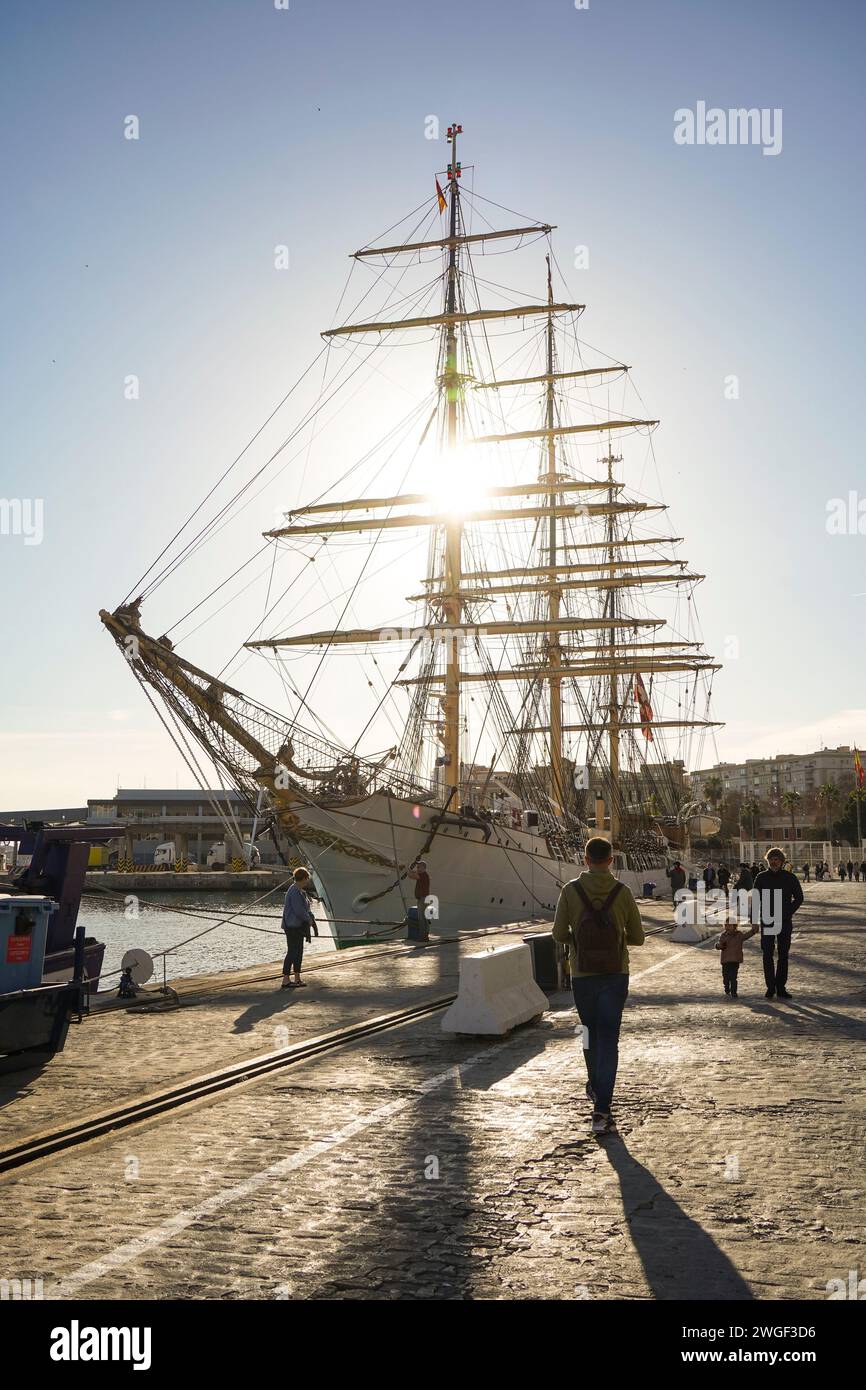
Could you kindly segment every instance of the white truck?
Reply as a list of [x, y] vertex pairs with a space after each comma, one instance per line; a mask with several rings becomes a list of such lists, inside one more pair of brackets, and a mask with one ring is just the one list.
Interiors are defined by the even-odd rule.
[[[167, 868], [173, 870], [179, 856], [179, 850], [174, 840], [158, 844], [154, 852], [154, 866]], [[191, 868], [196, 867], [193, 860], [187, 857], [187, 866]]]
[[[230, 867], [232, 855], [232, 851], [225, 842], [215, 842], [208, 851], [206, 858], [206, 863], [209, 868], [219, 870]], [[252, 868], [258, 868], [261, 863], [261, 854], [255, 845], [245, 842], [241, 848], [239, 857]]]

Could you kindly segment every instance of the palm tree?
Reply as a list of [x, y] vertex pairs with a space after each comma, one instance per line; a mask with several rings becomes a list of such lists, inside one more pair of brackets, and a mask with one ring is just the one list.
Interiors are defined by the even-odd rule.
[[791, 790], [783, 793], [780, 799], [780, 804], [788, 810], [791, 817], [792, 837], [792, 841], [796, 841], [797, 837], [796, 831], [795, 814], [802, 800], [801, 794], [795, 790]]
[[756, 818], [761, 812], [762, 808], [760, 800], [755, 797], [743, 799], [741, 810], [742, 814], [750, 819], [751, 823], [751, 837], [753, 841], [756, 839]]
[[826, 837], [828, 842], [832, 839], [831, 826], [831, 814], [833, 802], [837, 800], [839, 794], [837, 786], [831, 782], [826, 782], [819, 787], [817, 793], [817, 800], [823, 804], [825, 813]]
[[714, 775], [706, 779], [704, 786], [704, 790], [706, 798], [710, 803], [711, 807], [716, 808], [722, 799], [723, 793], [723, 784], [719, 777]]
[[836, 837], [856, 847], [862, 859], [861, 845], [858, 839], [858, 818], [857, 814], [858, 804], [860, 809], [859, 826], [862, 835], [863, 827], [866, 822], [866, 789], [855, 789], [849, 793], [844, 803], [841, 815], [834, 823], [833, 828]]

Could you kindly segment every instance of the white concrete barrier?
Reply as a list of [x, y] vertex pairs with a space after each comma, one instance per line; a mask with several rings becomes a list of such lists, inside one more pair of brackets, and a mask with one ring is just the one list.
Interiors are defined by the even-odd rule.
[[678, 890], [675, 917], [676, 924], [670, 939], [676, 942], [697, 943], [708, 939], [712, 936], [718, 936], [723, 929], [723, 922], [707, 920], [706, 910], [688, 890]]
[[534, 980], [530, 947], [521, 943], [486, 950], [464, 956], [460, 963], [458, 997], [443, 1017], [441, 1027], [444, 1032], [502, 1036], [518, 1025], [536, 1017], [547, 1009], [549, 1000]]
[[671, 934], [670, 940], [677, 942], [697, 943], [708, 939], [712, 936], [718, 936], [722, 930], [722, 926], [703, 923], [686, 922], [676, 926]]

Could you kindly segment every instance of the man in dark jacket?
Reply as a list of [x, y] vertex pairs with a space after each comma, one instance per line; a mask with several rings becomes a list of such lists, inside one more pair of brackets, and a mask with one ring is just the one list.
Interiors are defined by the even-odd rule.
[[[754, 884], [754, 891], [760, 894], [759, 914], [761, 929], [761, 942], [767, 999], [778, 996], [784, 1000], [791, 997], [786, 988], [793, 916], [804, 900], [803, 890], [795, 874], [784, 869], [784, 852], [774, 847], [766, 854], [768, 868], [757, 875]], [[778, 958], [774, 961], [775, 948], [778, 947]]]
[[746, 890], [751, 891], [753, 884], [753, 876], [750, 867], [745, 863], [741, 863], [736, 886], [738, 890]]
[[667, 868], [665, 872], [670, 881], [672, 896], [672, 902], [676, 905], [676, 893], [685, 886], [686, 880], [686, 873], [682, 866], [680, 861], [676, 860], [672, 868]]

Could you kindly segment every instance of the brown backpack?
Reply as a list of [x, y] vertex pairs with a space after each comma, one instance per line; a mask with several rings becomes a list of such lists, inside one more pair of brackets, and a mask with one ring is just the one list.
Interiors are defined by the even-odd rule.
[[573, 885], [585, 908], [573, 933], [576, 947], [576, 968], [579, 973], [605, 974], [622, 972], [622, 943], [616, 923], [610, 909], [622, 886], [618, 881], [603, 902], [597, 906], [591, 902], [578, 880], [574, 880]]

